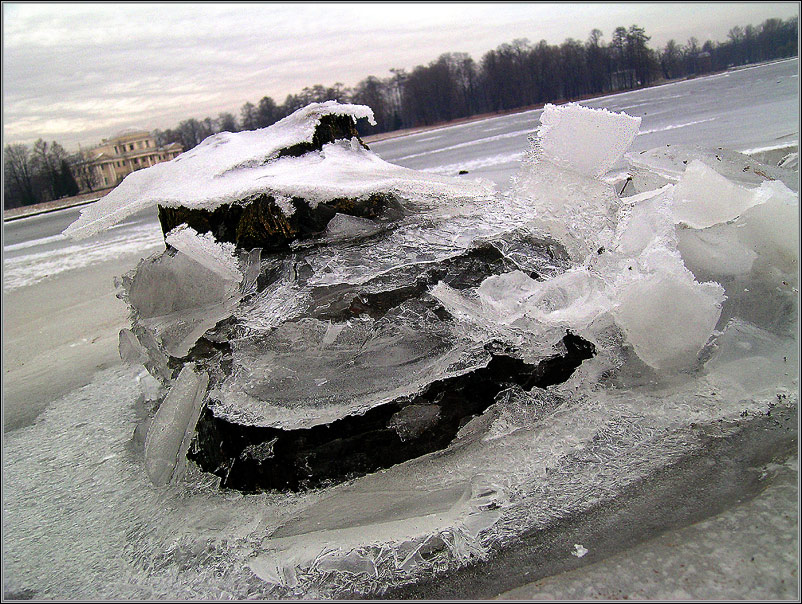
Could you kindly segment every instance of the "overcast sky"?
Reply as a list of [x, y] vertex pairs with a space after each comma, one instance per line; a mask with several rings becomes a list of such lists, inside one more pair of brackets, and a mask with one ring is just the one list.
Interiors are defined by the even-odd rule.
[[306, 86], [339, 82], [351, 87], [369, 75], [388, 77], [390, 68], [411, 68], [431, 61], [444, 52], [468, 52], [477, 62], [485, 52], [517, 37], [557, 44], [570, 37], [584, 41], [592, 28], [600, 28], [608, 42], [615, 26], [644, 26], [653, 48], [662, 47], [671, 37], [683, 44], [688, 38], [724, 40], [731, 26], [757, 25], [769, 17], [787, 18], [799, 12], [798, 2], [781, 3], [691, 3], [545, 4], [541, 3], [443, 4], [422, 3], [402, 4], [101, 4], [3, 3], [3, 109], [4, 143], [54, 139], [69, 149], [95, 144], [127, 127], [168, 128], [191, 116], [200, 119], [227, 111], [239, 116], [240, 106], [270, 95], [277, 103]]

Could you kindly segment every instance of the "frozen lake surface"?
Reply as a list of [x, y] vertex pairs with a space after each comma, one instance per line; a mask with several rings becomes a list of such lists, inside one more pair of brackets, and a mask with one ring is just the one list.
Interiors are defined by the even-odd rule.
[[[664, 391], [642, 388], [638, 392], [602, 391], [595, 397], [581, 397], [553, 412], [554, 400], [511, 394], [505, 411], [493, 420], [487, 439], [464, 434], [462, 444], [342, 485], [295, 494], [246, 495], [217, 489], [217, 479], [192, 468], [183, 484], [155, 489], [144, 472], [141, 439], [132, 438], [143, 400], [152, 395], [143, 369], [110, 362], [107, 348], [91, 362], [86, 385], [51, 392], [41, 415], [20, 413], [14, 426], [4, 425], [4, 594], [17, 597], [111, 599], [220, 599], [287, 596], [332, 597], [353, 592], [370, 593], [462, 567], [514, 548], [523, 527], [531, 534], [562, 519], [581, 517], [624, 493], [690, 451], [704, 452], [705, 438], [735, 438], [738, 418], [762, 416], [779, 404], [795, 408], [794, 391], [778, 402], [773, 365], [745, 367], [739, 384], [712, 378], [706, 386], [724, 389], [733, 396], [708, 400], [696, 384]], [[5, 415], [31, 404], [17, 383], [24, 377], [45, 382], [73, 364], [85, 363], [88, 336], [70, 325], [91, 326], [99, 315], [108, 318], [97, 340], [113, 342], [126, 317], [110, 299], [111, 284], [92, 293], [80, 289], [97, 275], [132, 268], [138, 259], [164, 246], [155, 216], [140, 215], [87, 241], [73, 242], [58, 235], [76, 214], [67, 212], [9, 223], [4, 227], [4, 325], [10, 312], [16, 324], [6, 326], [4, 376]], [[798, 144], [798, 61], [786, 61], [584, 102], [644, 118], [631, 152], [677, 143], [754, 152]], [[385, 160], [415, 169], [491, 179], [503, 190], [517, 170], [541, 111], [530, 111], [383, 141], [370, 146]], [[37, 300], [96, 298], [96, 306], [75, 304], [56, 327], [41, 318], [25, 344], [25, 318], [36, 312]], [[754, 345], [786, 358], [792, 379], [796, 372], [796, 344], [759, 337]], [[594, 543], [565, 543], [564, 557], [579, 561]], [[64, 355], [54, 358], [41, 354], [56, 341]], [[522, 418], [535, 426], [516, 430]], [[747, 400], [736, 395], [746, 392], [761, 394]], [[38, 362], [40, 371], [26, 374]]]
[[[630, 149], [634, 153], [667, 144], [722, 146], [739, 152], [798, 144], [799, 118], [796, 102], [798, 91], [798, 61], [788, 61], [765, 66], [754, 67], [693, 80], [681, 81], [643, 90], [628, 92], [582, 102], [585, 106], [606, 109], [642, 118], [640, 133]], [[516, 172], [530, 133], [537, 124], [542, 110], [534, 110], [375, 143], [370, 146], [387, 161], [413, 168], [455, 175], [461, 170], [468, 170], [470, 175], [488, 178], [503, 187]]]

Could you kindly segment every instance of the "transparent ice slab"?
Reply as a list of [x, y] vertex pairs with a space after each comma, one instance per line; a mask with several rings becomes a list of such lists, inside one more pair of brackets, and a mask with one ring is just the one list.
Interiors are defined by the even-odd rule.
[[327, 423], [349, 415], [360, 414], [371, 408], [403, 396], [413, 395], [430, 382], [459, 374], [486, 363], [490, 359], [479, 347], [463, 341], [450, 328], [424, 309], [416, 309], [414, 304], [404, 304], [380, 320], [357, 318], [341, 324], [308, 318], [285, 322], [266, 334], [233, 341], [233, 371], [212, 394], [211, 408], [216, 415], [241, 424], [296, 429]]

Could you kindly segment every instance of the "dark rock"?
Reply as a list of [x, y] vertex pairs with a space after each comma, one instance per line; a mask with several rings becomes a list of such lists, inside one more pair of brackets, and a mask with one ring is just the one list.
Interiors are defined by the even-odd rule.
[[220, 242], [233, 243], [244, 249], [262, 248], [266, 251], [288, 250], [290, 242], [321, 233], [335, 214], [339, 213], [371, 219], [380, 217], [386, 208], [397, 206], [397, 201], [390, 195], [377, 193], [363, 199], [337, 199], [312, 207], [301, 197], [293, 197], [291, 202], [296, 211], [288, 218], [270, 195], [264, 195], [235, 204], [223, 205], [213, 210], [182, 207], [158, 207], [158, 216], [164, 235], [179, 225], [186, 224], [200, 233], [210, 233]]
[[[293, 197], [291, 202], [295, 209], [291, 216], [285, 216], [271, 195], [262, 195], [241, 200], [233, 204], [225, 204], [212, 210], [184, 207], [158, 206], [159, 221], [165, 235], [179, 225], [186, 224], [200, 233], [212, 233], [218, 242], [231, 242], [244, 249], [262, 248], [267, 251], [288, 249], [288, 244], [293, 240], [305, 238], [323, 231], [333, 216], [338, 213], [367, 218], [378, 218], [386, 207], [395, 205], [395, 199], [390, 195], [375, 193], [366, 198], [358, 199], [336, 199], [313, 207], [301, 197]], [[281, 150], [273, 159], [288, 156], [300, 156], [306, 153], [321, 150], [324, 145], [339, 140], [355, 138], [363, 148], [368, 149], [359, 136], [352, 116], [327, 114], [321, 117], [314, 133], [312, 142], [303, 142]]]
[[537, 387], [544, 387], [565, 381], [581, 363], [595, 354], [594, 345], [568, 332], [562, 341], [565, 351], [535, 364], [528, 364], [508, 354], [494, 352], [487, 366], [462, 375], [432, 382], [417, 397], [405, 397], [371, 409], [362, 415], [348, 416], [324, 425], [292, 430], [241, 425], [216, 417], [207, 407], [198, 422], [196, 438], [188, 456], [204, 469], [222, 477], [221, 486], [248, 491], [267, 489], [304, 489], [360, 476], [447, 447], [467, 420], [485, 411], [494, 401], [499, 392], [510, 385], [517, 385], [527, 390]]
[[353, 118], [348, 115], [326, 114], [321, 117], [314, 134], [311, 142], [300, 143], [280, 151], [276, 157], [292, 156], [297, 157], [311, 151], [322, 149], [323, 145], [339, 140], [356, 138], [361, 146], [365, 149], [370, 149], [360, 137]]

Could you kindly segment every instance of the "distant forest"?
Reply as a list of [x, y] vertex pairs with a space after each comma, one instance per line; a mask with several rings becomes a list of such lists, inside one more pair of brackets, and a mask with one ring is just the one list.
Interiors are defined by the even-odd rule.
[[[696, 76], [736, 66], [798, 56], [798, 17], [786, 20], [768, 19], [758, 26], [732, 27], [725, 41], [700, 43], [693, 36], [683, 44], [671, 40], [660, 50], [649, 48], [647, 31], [637, 25], [616, 28], [607, 42], [600, 30], [594, 28], [584, 42], [569, 38], [559, 45], [550, 45], [543, 39], [535, 45], [525, 39], [516, 39], [484, 54], [478, 63], [467, 53], [446, 53], [430, 63], [410, 70], [391, 69], [389, 78], [369, 76], [350, 89], [340, 83], [305, 87], [299, 94], [289, 94], [281, 105], [267, 95], [256, 103], [246, 102], [237, 116], [226, 111], [215, 118], [186, 119], [173, 128], [153, 131], [159, 145], [178, 142], [188, 151], [216, 132], [252, 130], [270, 125], [311, 102], [331, 100], [369, 105], [374, 111], [377, 126], [359, 124], [360, 132], [365, 135], [439, 123], [471, 116], [526, 108], [549, 102], [571, 101], [611, 92], [649, 86], [662, 81]], [[74, 181], [60, 145], [38, 140], [31, 149], [24, 145], [6, 145], [4, 155], [4, 205], [6, 209], [58, 198], [72, 193]]]
[[316, 85], [287, 96], [281, 105], [267, 95], [256, 103], [246, 102], [237, 116], [223, 112], [216, 118], [186, 119], [174, 128], [156, 132], [158, 144], [180, 142], [186, 151], [216, 132], [250, 130], [266, 127], [311, 102], [334, 100], [368, 105], [374, 110], [377, 126], [359, 125], [362, 135], [439, 123], [480, 114], [514, 110], [550, 102], [574, 100], [615, 91], [649, 86], [661, 81], [693, 76], [747, 64], [798, 56], [798, 18], [787, 19], [768, 19], [759, 26], [733, 27], [724, 42], [700, 41], [692, 37], [683, 45], [671, 39], [661, 51], [649, 48], [647, 31], [636, 25], [615, 28], [610, 42], [605, 42], [601, 30], [593, 29], [585, 42], [569, 38], [559, 45], [550, 45], [544, 40], [534, 44], [525, 39], [516, 39], [484, 54], [478, 63], [467, 53], [447, 53], [426, 65], [420, 65], [411, 70], [390, 69], [391, 76], [384, 78], [369, 76], [350, 89], [339, 83], [330, 86]]

